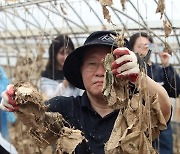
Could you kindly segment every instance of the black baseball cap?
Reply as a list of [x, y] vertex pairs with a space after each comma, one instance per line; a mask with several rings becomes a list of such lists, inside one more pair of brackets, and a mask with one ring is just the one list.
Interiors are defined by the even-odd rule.
[[[114, 49], [118, 47], [118, 45], [114, 42], [116, 42], [113, 36], [117, 36], [118, 34], [112, 31], [97, 31], [95, 32], [94, 32], [88, 36], [83, 45], [77, 48], [72, 52], [68, 55], [64, 63], [63, 69], [65, 78], [74, 86], [81, 89], [85, 89], [82, 78], [81, 71], [80, 69], [82, 64], [84, 52], [85, 53], [89, 47], [96, 46], [108, 46], [113, 48]], [[129, 44], [127, 40], [125, 38], [125, 42], [124, 46], [129, 48]]]

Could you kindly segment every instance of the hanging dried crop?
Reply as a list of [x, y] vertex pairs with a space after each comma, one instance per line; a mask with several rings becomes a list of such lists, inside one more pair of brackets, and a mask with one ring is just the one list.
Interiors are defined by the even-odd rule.
[[105, 19], [110, 23], [111, 21], [111, 17], [109, 13], [109, 11], [106, 6], [102, 6], [104, 18]]
[[75, 151], [74, 150], [78, 144], [80, 144], [84, 138], [81, 134], [81, 131], [79, 130], [74, 130], [67, 127], [64, 127], [62, 130], [63, 134], [61, 134], [61, 135], [57, 142], [57, 152], [59, 152], [59, 154], [64, 154], [64, 152], [70, 154], [71, 154]]
[[[105, 97], [105, 98], [107, 101], [109, 106], [115, 109], [120, 109], [124, 108], [127, 103], [128, 98], [129, 96], [127, 92], [126, 92], [128, 88], [128, 80], [125, 80], [125, 78], [123, 83], [122, 80], [122, 79], [115, 78], [113, 74], [112, 73], [111, 69], [111, 65], [114, 60], [115, 59], [113, 54], [111, 53], [110, 53], [105, 57], [104, 64], [105, 70], [106, 70], [103, 84], [103, 88], [102, 92]], [[111, 35], [116, 41], [116, 42], [119, 47], [123, 47], [124, 45], [124, 35], [122, 31], [121, 35], [115, 36]]]
[[172, 26], [170, 25], [168, 21], [164, 20], [163, 23], [165, 33], [165, 37], [167, 37], [171, 34], [172, 30]]
[[[60, 113], [54, 112], [46, 112], [47, 107], [44, 103], [44, 99], [42, 96], [30, 83], [26, 82], [20, 82], [14, 85], [15, 96], [14, 98], [17, 103], [19, 107], [19, 111], [16, 111], [17, 117], [29, 128], [29, 132], [33, 139], [35, 139], [35, 140], [39, 147], [45, 147], [49, 145], [55, 144], [59, 145], [57, 147], [59, 151], [69, 152], [69, 151], [73, 152], [78, 144], [81, 143], [84, 138], [81, 134], [81, 131], [73, 129], [74, 128], [68, 128], [64, 126], [64, 123], [67, 123], [64, 119]], [[59, 141], [58, 139], [61, 137], [64, 137]], [[73, 142], [73, 148], [71, 145]], [[69, 142], [64, 142], [64, 141], [68, 141]]]
[[[155, 154], [156, 152], [152, 145], [152, 141], [159, 136], [160, 130], [166, 129], [166, 122], [160, 109], [160, 106], [158, 100], [158, 96], [156, 95], [152, 97], [148, 95], [145, 78], [145, 73], [140, 73], [138, 81], [136, 84], [138, 91], [140, 92], [136, 94], [132, 94], [130, 99], [129, 88], [129, 83], [127, 79], [121, 80], [117, 79], [112, 73], [111, 66], [113, 60], [114, 62], [114, 55], [111, 53], [105, 57], [104, 64], [106, 70], [104, 80], [103, 90], [102, 92], [110, 107], [114, 109], [120, 109], [119, 114], [115, 122], [114, 127], [112, 131], [109, 139], [105, 145], [105, 154], [120, 153], [126, 153], [131, 154], [138, 153]], [[116, 42], [120, 47], [124, 46], [124, 37], [123, 33], [115, 38]]]
[[165, 0], [158, 0], [158, 5], [156, 11], [156, 13], [161, 13], [161, 15], [160, 19], [162, 19], [163, 13], [164, 15], [165, 5]]
[[109, 11], [107, 7], [107, 6], [111, 6], [113, 4], [112, 0], [99, 0], [99, 1], [102, 6], [104, 18], [105, 19], [110, 23], [111, 21], [111, 17], [109, 13]]
[[121, 0], [121, 4], [124, 12], [125, 9], [125, 6], [126, 0]]
[[[125, 43], [124, 38], [125, 40], [124, 34], [124, 30], [123, 28], [120, 34], [118, 34], [115, 38], [114, 36], [115, 41], [119, 48], [120, 47], [124, 47], [125, 45]], [[112, 36], [113, 38], [113, 35]]]
[[[32, 54], [29, 54], [29, 53], [25, 56], [19, 56], [17, 59], [17, 64], [16, 62], [14, 77], [15, 75], [15, 81], [13, 82], [26, 81], [30, 81], [33, 85], [32, 80], [37, 81], [39, 79], [40, 75], [41, 72], [44, 67], [43, 59], [43, 55], [45, 51], [43, 47], [41, 46], [39, 46], [37, 56], [36, 58], [33, 58]], [[34, 85], [37, 85], [35, 82]]]
[[168, 43], [166, 42], [165, 41], [164, 46], [163, 52], [165, 52], [171, 55], [172, 55], [172, 49]]
[[15, 82], [19, 81], [23, 81], [27, 80], [26, 81], [28, 80], [30, 76], [30, 71], [31, 73], [33, 69], [32, 64], [33, 66], [33, 61], [31, 57], [32, 56], [27, 55], [26, 57], [21, 57], [23, 56], [18, 57], [15, 69], [15, 75], [14, 73], [15, 78]]
[[111, 6], [113, 3], [113, 1], [111, 0], [99, 0], [100, 4], [104, 6]]

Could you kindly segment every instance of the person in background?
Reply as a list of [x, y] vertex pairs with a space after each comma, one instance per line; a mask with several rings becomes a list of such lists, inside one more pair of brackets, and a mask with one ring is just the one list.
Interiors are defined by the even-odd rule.
[[1, 132], [0, 133], [0, 154], [18, 154], [18, 153], [14, 146], [9, 142], [2, 137]]
[[[135, 86], [135, 84], [138, 80], [140, 71], [138, 62], [135, 53], [131, 51], [127, 48], [127, 44], [123, 47], [119, 48], [114, 39], [113, 35], [115, 36], [119, 35], [117, 33], [110, 31], [96, 31], [88, 36], [84, 44], [76, 49], [71, 53], [67, 57], [65, 61], [63, 69], [66, 79], [73, 85], [78, 88], [85, 90], [82, 96], [72, 97], [68, 97], [58, 96], [47, 101], [46, 103], [48, 106], [48, 111], [53, 112], [59, 112], [65, 119], [70, 125], [69, 127], [73, 127], [77, 129], [81, 130], [86, 139], [80, 144], [76, 147], [75, 152], [77, 154], [104, 154], [105, 152], [104, 148], [105, 144], [108, 140], [112, 131], [116, 119], [118, 115], [121, 110], [117, 110], [110, 107], [109, 106], [107, 101], [102, 93], [103, 86], [106, 69], [105, 70], [103, 62], [107, 54], [113, 52], [116, 58], [112, 63], [111, 70], [112, 68], [112, 72], [116, 78], [125, 78]], [[141, 77], [146, 80], [149, 88], [149, 94], [151, 97], [157, 94], [161, 112], [166, 122], [170, 119], [171, 107], [169, 97], [166, 91], [163, 87], [147, 76]], [[14, 94], [13, 85], [7, 87], [7, 90], [2, 93], [3, 99], [0, 104], [0, 108], [7, 111], [14, 111], [19, 109], [15, 101], [13, 101], [12, 97]]]
[[[160, 58], [162, 63], [162, 66], [159, 66], [159, 65], [152, 62], [151, 61], [150, 59], [147, 59], [146, 64], [147, 71], [147, 75], [154, 80], [159, 83], [165, 88], [167, 92], [170, 97], [178, 97], [178, 96], [180, 93], [180, 78], [179, 76], [174, 69], [169, 63], [169, 54], [167, 53], [161, 52], [163, 53], [159, 53]], [[130, 47], [131, 50], [137, 53], [142, 57], [146, 57], [147, 54], [149, 50], [149, 45], [153, 43], [153, 39], [146, 33], [142, 32], [140, 33], [136, 33], [131, 36], [129, 41]], [[171, 124], [169, 123], [167, 129], [161, 132], [159, 139], [159, 145], [160, 154], [173, 154], [173, 142], [172, 135]]]
[[82, 93], [83, 91], [77, 88], [76, 88], [70, 84], [69, 83], [64, 77], [63, 68], [64, 62], [68, 54], [69, 54], [74, 50], [74, 46], [72, 40], [66, 35], [59, 35], [53, 40], [49, 48], [49, 57], [48, 62], [45, 69], [42, 73], [41, 76], [42, 76], [40, 80], [38, 82], [38, 86], [40, 90], [48, 99], [53, 97], [56, 96], [73, 96], [82, 95]]
[[[0, 111], [0, 131], [2, 135], [2, 137], [8, 141], [10, 140], [9, 135], [8, 123], [11, 122], [9, 123], [14, 123], [16, 119], [14, 115], [14, 113], [8, 113], [1, 110]], [[5, 72], [1, 66], [0, 67], [0, 93], [2, 93], [6, 88], [6, 87], [9, 83], [9, 81], [5, 73]], [[2, 98], [1, 97], [0, 95], [0, 102]]]

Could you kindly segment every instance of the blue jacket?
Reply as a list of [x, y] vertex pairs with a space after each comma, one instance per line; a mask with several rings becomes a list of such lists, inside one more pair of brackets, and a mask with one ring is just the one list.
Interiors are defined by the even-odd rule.
[[[8, 123], [9, 122], [14, 122], [15, 120], [15, 118], [14, 113], [10, 113], [0, 110], [0, 131], [4, 139], [5, 138], [7, 140], [9, 140]], [[3, 69], [2, 68], [1, 66], [0, 69], [0, 102], [2, 98], [1, 99], [1, 94], [6, 88], [9, 83], [9, 81]]]

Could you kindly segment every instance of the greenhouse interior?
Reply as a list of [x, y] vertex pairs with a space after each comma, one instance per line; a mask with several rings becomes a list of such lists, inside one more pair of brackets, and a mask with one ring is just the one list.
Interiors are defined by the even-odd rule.
[[[108, 154], [112, 153], [117, 154], [153, 154], [157, 153], [162, 154], [180, 154], [180, 15], [180, 0], [65, 0], [0, 0], [0, 91], [2, 94], [0, 98], [1, 102], [0, 109], [0, 153], [5, 154], [60, 154], [64, 153], [87, 154]], [[111, 68], [110, 59], [108, 59], [110, 70], [104, 63], [105, 73], [102, 88], [108, 88], [101, 92], [108, 91], [108, 98], [105, 96], [109, 106], [112, 102], [116, 93], [116, 103], [127, 103], [115, 105], [124, 105], [123, 107], [107, 106], [112, 109], [107, 115], [101, 116], [93, 105], [89, 104], [94, 115], [86, 122], [87, 118], [80, 118], [79, 128], [73, 124], [75, 116], [72, 118], [72, 122], [55, 110], [59, 114], [49, 114], [48, 105], [45, 105], [48, 100], [59, 99], [57, 97], [63, 97], [91, 95], [86, 88], [85, 83], [82, 88], [73, 83], [74, 82], [73, 76], [66, 76], [67, 73], [71, 73], [76, 66], [71, 69], [63, 66], [66, 61], [76, 65], [76, 59], [72, 61], [68, 59], [68, 54], [74, 56], [71, 51], [77, 52], [84, 43], [88, 37], [96, 31], [107, 33], [112, 33], [116, 35], [111, 36], [119, 49], [123, 48], [128, 54], [123, 54], [119, 56], [115, 55], [112, 57], [118, 59], [127, 56], [136, 55], [138, 68], [140, 72], [135, 84], [128, 78], [122, 78], [121, 83], [118, 77], [114, 75]], [[13, 102], [18, 106], [18, 110], [11, 110], [8, 105], [4, 107], [3, 104], [8, 102], [4, 97], [4, 92], [7, 93], [7, 88], [9, 84], [14, 86]], [[158, 92], [151, 97], [151, 91], [153, 91], [146, 80], [141, 80], [141, 76], [150, 80], [165, 90], [164, 104], [160, 102], [161, 95]], [[134, 34], [138, 34], [137, 41], [139, 37], [146, 39], [149, 43], [143, 43], [143, 39], [140, 40], [141, 50], [146, 48], [147, 54], [144, 58], [135, 48], [136, 41], [132, 44]], [[112, 124], [111, 131], [109, 126], [104, 126], [105, 119], [118, 110], [118, 115]], [[83, 70], [85, 63], [82, 58], [89, 56], [84, 55], [79, 55], [80, 73], [76, 78], [85, 82], [83, 78]], [[66, 89], [60, 89], [60, 85], [76, 90], [79, 90], [81, 94], [77, 95], [64, 95]], [[60, 68], [56, 73], [56, 66], [58, 62], [56, 55], [61, 54], [63, 49], [64, 60]], [[164, 113], [168, 110], [165, 102], [169, 102], [171, 110], [168, 119], [164, 118]], [[135, 85], [136, 92], [130, 93], [131, 84]], [[97, 62], [94, 71], [99, 71], [101, 63]], [[63, 36], [62, 39], [69, 39], [61, 43], [58, 39], [58, 36]], [[99, 121], [95, 120], [95, 114], [99, 114]], [[129, 42], [124, 49], [124, 39]], [[135, 93], [140, 94], [136, 100], [134, 97]], [[97, 46], [87, 49], [101, 49]], [[149, 77], [148, 71], [155, 73]], [[44, 92], [42, 88], [47, 88], [49, 91]], [[69, 106], [69, 115], [73, 112]], [[132, 106], [132, 101], [139, 103]], [[128, 60], [124, 63], [129, 63], [134, 59]], [[47, 71], [50, 64], [54, 66]], [[54, 73], [49, 80], [50, 72]], [[119, 73], [126, 72], [128, 68]], [[91, 120], [94, 120], [93, 125], [91, 125]], [[56, 42], [58, 50], [56, 54]], [[113, 43], [111, 49], [115, 49]], [[142, 88], [140, 82], [144, 82]], [[82, 152], [83, 148], [88, 150]], [[122, 67], [119, 63], [118, 68]], [[59, 47], [60, 43], [64, 45]], [[89, 72], [84, 75], [88, 76]], [[107, 60], [102, 59], [103, 62]]]

